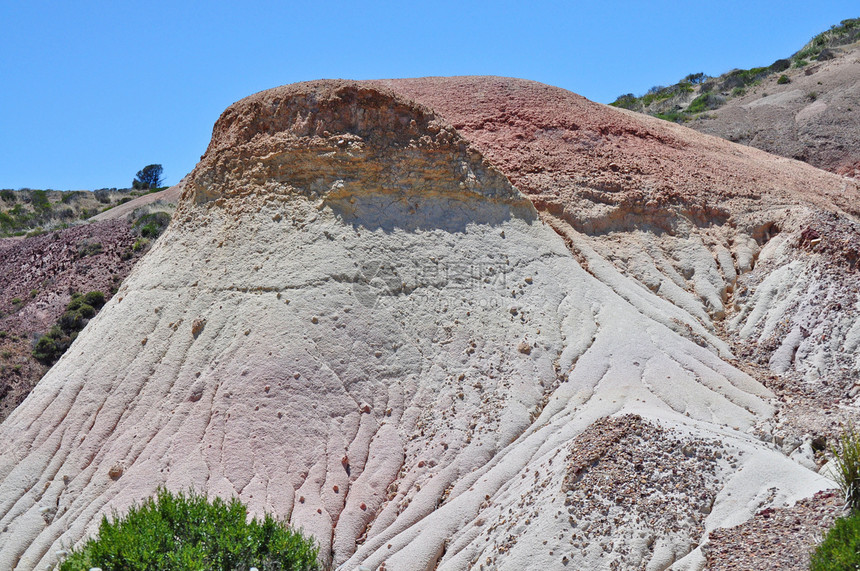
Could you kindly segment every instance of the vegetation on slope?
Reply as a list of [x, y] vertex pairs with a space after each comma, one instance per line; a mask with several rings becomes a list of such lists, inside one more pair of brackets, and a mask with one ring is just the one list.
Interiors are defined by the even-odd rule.
[[860, 568], [860, 434], [850, 425], [840, 438], [839, 446], [833, 448], [836, 466], [836, 480], [845, 497], [846, 505], [852, 510], [849, 516], [837, 519], [823, 541], [816, 549], [811, 558], [811, 571], [833, 571], [854, 570]]
[[35, 359], [48, 366], [53, 365], [65, 352], [90, 320], [105, 303], [105, 295], [100, 291], [91, 291], [84, 295], [78, 293], [72, 295], [72, 299], [55, 325], [44, 335], [40, 337], [36, 343], [32, 354]]
[[[169, 223], [171, 204], [156, 202], [136, 209], [122, 219], [75, 225], [64, 229], [57, 228], [33, 237], [11, 240], [0, 240], [0, 423], [7, 417], [66, 350], [89, 317], [89, 308], [76, 306], [77, 301], [69, 298], [70, 293], [100, 291], [108, 298], [114, 293], [135, 263], [153, 244]], [[97, 310], [100, 303], [85, 302]]]
[[92, 191], [67, 191], [45, 190], [24, 188], [19, 190], [5, 189], [0, 190], [0, 237], [32, 235], [46, 231], [68, 227], [121, 204], [128, 202], [141, 195], [162, 190], [167, 187], [139, 190], [107, 188]]
[[221, 570], [225, 571], [248, 570], [254, 567], [262, 570], [307, 571], [320, 569], [317, 559], [318, 550], [313, 541], [267, 514], [261, 520], [248, 518], [247, 508], [236, 498], [227, 503], [217, 497], [211, 502], [204, 496], [192, 492], [173, 494], [160, 488], [155, 498], [148, 499], [140, 506], [132, 507], [126, 516], [113, 521], [103, 518], [97, 539], [90, 539], [79, 549], [72, 552], [60, 567], [60, 571], [87, 571], [95, 567], [114, 570], [136, 571], [169, 569], [176, 571]]
[[[643, 96], [636, 96], [631, 93], [619, 96], [611, 105], [655, 116], [667, 120], [680, 123], [688, 121], [710, 110], [717, 109], [731, 99], [746, 94], [747, 89], [760, 83], [770, 75], [783, 72], [793, 67], [803, 67], [813, 59], [821, 61], [835, 57], [831, 49], [860, 40], [860, 18], [842, 20], [840, 24], [816, 36], [799, 51], [787, 59], [781, 59], [768, 66], [749, 69], [736, 69], [717, 77], [708, 76], [703, 73], [690, 74], [672, 86], [654, 86]], [[777, 82], [787, 83], [791, 80], [784, 73]]]

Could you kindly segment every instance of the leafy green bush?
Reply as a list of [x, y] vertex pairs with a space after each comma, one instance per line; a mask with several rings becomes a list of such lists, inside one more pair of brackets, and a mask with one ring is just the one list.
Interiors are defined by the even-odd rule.
[[193, 492], [173, 494], [161, 488], [155, 496], [130, 509], [127, 515], [119, 519], [115, 514], [112, 522], [103, 517], [97, 539], [90, 539], [79, 549], [73, 551], [60, 567], [60, 571], [87, 571], [93, 567], [128, 571], [169, 569], [173, 571], [224, 570], [229, 571], [257, 567], [264, 570], [307, 571], [320, 569], [317, 561], [318, 549], [313, 542], [267, 513], [261, 521], [255, 518], [248, 521], [247, 509], [237, 498], [226, 502], [217, 497], [210, 503], [206, 497]]
[[856, 513], [847, 517], [837, 519], [833, 526], [827, 534], [823, 542], [817, 547], [812, 555], [810, 567], [811, 571], [841, 571], [854, 570], [860, 568], [860, 514]]
[[790, 79], [785, 75], [783, 74], [778, 78], [777, 83], [780, 84], [786, 84], [790, 83]]
[[0, 197], [6, 202], [16, 202], [16, 195], [13, 189], [2, 189], [0, 192]]

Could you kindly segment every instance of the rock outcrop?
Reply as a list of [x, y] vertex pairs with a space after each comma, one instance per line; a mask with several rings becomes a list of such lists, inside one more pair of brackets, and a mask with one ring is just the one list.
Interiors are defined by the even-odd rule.
[[[566, 91], [532, 82], [498, 78], [432, 78], [368, 82], [320, 81], [270, 89], [234, 104], [218, 120], [207, 152], [187, 180], [171, 226], [63, 357], [0, 428], [0, 567], [30, 569], [53, 565], [58, 553], [94, 532], [101, 514], [124, 509], [162, 485], [242, 498], [255, 511], [270, 510], [317, 537], [325, 561], [345, 569], [594, 568], [702, 568], [708, 532], [743, 522], [761, 509], [793, 502], [833, 485], [820, 475], [799, 424], [786, 421], [786, 391], [804, 389], [807, 422], [826, 418], [815, 390], [822, 374], [841, 387], [856, 375], [857, 297], [855, 270], [829, 239], [857, 222], [857, 184], [805, 165], [649, 118], [595, 104]], [[805, 334], [770, 342], [794, 322], [805, 332], [828, 326], [826, 339]], [[826, 291], [845, 298], [839, 312], [813, 311]], [[790, 450], [775, 445], [797, 434], [802, 442]], [[832, 421], [856, 409], [847, 399]]]

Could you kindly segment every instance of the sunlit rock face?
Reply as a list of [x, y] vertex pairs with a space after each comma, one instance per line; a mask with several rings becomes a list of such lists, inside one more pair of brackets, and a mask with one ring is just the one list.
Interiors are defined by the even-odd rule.
[[699, 568], [708, 530], [742, 522], [760, 508], [802, 498], [831, 485], [804, 463], [761, 441], [754, 433], [774, 415], [774, 393], [738, 365], [733, 339], [757, 333], [762, 312], [732, 294], [763, 256], [802, 256], [792, 244], [770, 253], [771, 235], [787, 236], [814, 212], [840, 212], [858, 192], [833, 175], [652, 120], [596, 105], [561, 89], [495, 77], [368, 82], [320, 81], [270, 89], [234, 104], [218, 120], [207, 153], [188, 178], [172, 225], [65, 355], [0, 429], [0, 568], [46, 568], [64, 550], [95, 532], [101, 515], [126, 508], [164, 486], [242, 498], [254, 512], [271, 511], [318, 539], [324, 562], [335, 566], [404, 569], [668, 567]]

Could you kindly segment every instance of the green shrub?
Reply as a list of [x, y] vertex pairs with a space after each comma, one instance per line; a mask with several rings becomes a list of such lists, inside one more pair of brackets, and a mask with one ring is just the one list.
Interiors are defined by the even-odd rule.
[[101, 243], [97, 242], [91, 242], [84, 240], [77, 244], [77, 257], [80, 258], [96, 255], [101, 253], [104, 251]]
[[97, 190], [93, 191], [94, 196], [98, 202], [106, 204], [110, 203], [111, 199], [110, 192], [108, 188], [97, 189]]
[[145, 214], [139, 217], [133, 224], [133, 230], [138, 233], [141, 237], [154, 239], [160, 236], [169, 224], [171, 217], [167, 212], [160, 211]]
[[805, 59], [799, 59], [794, 62], [794, 67], [797, 68], [801, 68], [809, 64], [808, 63]]
[[73, 294], [71, 299], [64, 312], [50, 331], [38, 339], [32, 353], [33, 357], [43, 364], [50, 366], [56, 362], [70, 346], [78, 334], [105, 303], [105, 295], [100, 291], [91, 291], [84, 295], [79, 293]]
[[74, 332], [82, 330], [85, 325], [85, 318], [79, 311], [75, 310], [76, 311], [67, 311], [62, 314], [58, 320], [58, 324], [62, 331], [69, 335]]
[[854, 512], [860, 510], [860, 433], [850, 424], [840, 437], [838, 447], [833, 445], [832, 450], [836, 464], [836, 480], [845, 497], [846, 503]]
[[779, 59], [769, 66], [769, 69], [773, 72], [781, 72], [789, 69], [791, 65], [791, 61], [788, 59]]
[[687, 113], [699, 113], [720, 107], [724, 102], [724, 98], [711, 92], [705, 92], [694, 99], [687, 108]]
[[655, 114], [655, 117], [668, 121], [673, 122], [680, 123], [684, 122], [688, 120], [688, 116], [681, 112], [674, 110], [663, 113], [659, 113]]
[[105, 516], [100, 525], [98, 538], [88, 540], [80, 549], [74, 550], [60, 566], [60, 571], [86, 571], [94, 567], [128, 571], [169, 569], [173, 571], [221, 570], [230, 571], [255, 567], [266, 570], [307, 571], [320, 569], [317, 559], [318, 550], [313, 541], [267, 514], [260, 520], [255, 518], [248, 521], [247, 509], [237, 498], [226, 502], [217, 497], [211, 502], [204, 496], [193, 492], [173, 494], [160, 488], [155, 497], [131, 508], [126, 516], [119, 518], [115, 514], [111, 522]]
[[15, 202], [17, 197], [13, 189], [2, 189], [0, 192], [0, 197], [6, 202]]
[[811, 571], [841, 571], [854, 570], [860, 568], [860, 514], [856, 513], [847, 517], [837, 519], [833, 526], [828, 532], [823, 542], [817, 547], [812, 555], [810, 567]]
[[84, 303], [92, 306], [97, 309], [100, 309], [105, 303], [105, 295], [100, 291], [91, 291], [83, 296]]
[[48, 213], [52, 208], [51, 204], [47, 196], [47, 192], [44, 190], [30, 190], [30, 197], [31, 203], [35, 211], [42, 213]]
[[628, 93], [620, 96], [613, 102], [609, 104], [612, 106], [619, 107], [627, 109], [634, 110], [639, 106], [639, 100], [632, 93]]
[[780, 84], [786, 84], [790, 83], [790, 78], [789, 80], [788, 76], [783, 74], [778, 78], [777, 83]]
[[80, 306], [84, 303], [84, 299], [81, 293], [73, 293], [71, 300], [67, 306], [66, 311], [74, 311], [80, 308]]
[[747, 90], [742, 87], [737, 87], [732, 90], [731, 95], [735, 97], [737, 97], [745, 95], [746, 91]]
[[15, 219], [8, 213], [4, 211], [0, 211], [0, 228], [7, 232], [16, 228], [17, 225]]
[[56, 362], [69, 346], [61, 340], [57, 340], [47, 334], [38, 339], [32, 353], [33, 357], [40, 362], [49, 366]]
[[96, 315], [96, 310], [90, 305], [85, 303], [81, 305], [77, 312], [81, 317], [87, 319], [91, 318]]
[[70, 191], [66, 192], [63, 192], [61, 198], [61, 203], [68, 204], [73, 201], [80, 199], [83, 193], [80, 191]]

